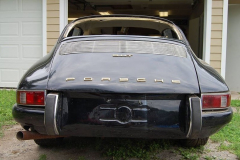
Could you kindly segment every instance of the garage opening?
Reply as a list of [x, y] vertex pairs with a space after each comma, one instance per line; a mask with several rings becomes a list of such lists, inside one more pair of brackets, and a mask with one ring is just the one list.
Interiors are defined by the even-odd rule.
[[[73, 20], [80, 17], [92, 15], [98, 15], [121, 14], [125, 14], [144, 15], [161, 17], [172, 21], [181, 28], [189, 42], [193, 50], [198, 57], [202, 59], [203, 57], [203, 43], [204, 9], [204, 0], [150, 0], [113, 0], [115, 1], [109, 0], [69, 0], [68, 7], [68, 21], [69, 23]], [[122, 26], [117, 26], [120, 28], [114, 28], [119, 34], [127, 29]], [[153, 30], [148, 33], [153, 35], [158, 34]], [[136, 28], [134, 31], [139, 32]], [[109, 31], [106, 27], [106, 32]]]

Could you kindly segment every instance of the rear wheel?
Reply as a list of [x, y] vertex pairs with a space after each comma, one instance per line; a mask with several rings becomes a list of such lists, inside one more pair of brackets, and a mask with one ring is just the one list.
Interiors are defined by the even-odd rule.
[[42, 147], [57, 146], [61, 144], [62, 144], [64, 138], [62, 137], [60, 138], [46, 139], [35, 139], [34, 142], [40, 146]]
[[198, 147], [206, 144], [208, 140], [209, 137], [207, 137], [205, 138], [191, 139], [184, 139], [180, 140], [180, 142], [183, 146], [188, 147]]

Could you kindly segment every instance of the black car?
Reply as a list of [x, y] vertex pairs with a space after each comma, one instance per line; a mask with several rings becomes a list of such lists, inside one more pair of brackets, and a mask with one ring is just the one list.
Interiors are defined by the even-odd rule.
[[16, 136], [20, 139], [34, 139], [37, 144], [42, 145], [52, 144], [53, 141], [60, 141], [63, 137], [70, 136], [93, 137], [119, 137], [142, 138], [178, 139], [187, 146], [197, 146], [206, 144], [209, 136], [215, 133], [232, 120], [232, 110], [230, 106], [231, 96], [228, 88], [222, 77], [209, 65], [196, 57], [182, 31], [171, 21], [157, 17], [126, 15], [109, 15], [107, 16], [92, 16], [79, 18], [66, 26], [52, 51], [32, 66], [22, 78], [17, 89], [17, 103], [13, 108], [13, 117], [26, 131], [19, 132]]

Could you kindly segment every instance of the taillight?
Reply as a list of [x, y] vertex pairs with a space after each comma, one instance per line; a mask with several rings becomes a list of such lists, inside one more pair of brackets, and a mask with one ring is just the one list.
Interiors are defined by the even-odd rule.
[[231, 102], [231, 94], [229, 93], [218, 93], [214, 94], [202, 94], [202, 109], [217, 109], [229, 107]]
[[17, 104], [24, 105], [45, 105], [45, 92], [43, 91], [17, 91]]

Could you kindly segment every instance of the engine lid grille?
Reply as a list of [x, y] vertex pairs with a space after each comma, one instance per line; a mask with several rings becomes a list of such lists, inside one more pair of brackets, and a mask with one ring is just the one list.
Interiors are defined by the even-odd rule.
[[151, 54], [168, 55], [170, 56], [187, 57], [187, 52], [185, 47], [180, 45], [175, 44], [158, 42], [140, 41], [125, 41], [111, 40], [113, 41], [106, 40], [103, 40], [99, 41], [83, 41], [69, 42], [62, 44], [59, 50], [59, 54], [62, 55], [70, 54], [87, 53], [130, 53]]

